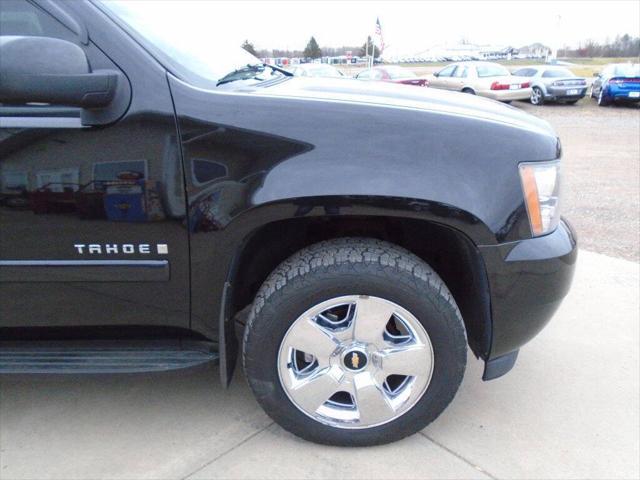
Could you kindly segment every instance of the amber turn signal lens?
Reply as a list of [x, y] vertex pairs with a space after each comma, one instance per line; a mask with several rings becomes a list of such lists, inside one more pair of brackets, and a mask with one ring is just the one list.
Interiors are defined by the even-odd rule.
[[538, 162], [520, 163], [519, 168], [525, 202], [533, 237], [549, 233], [555, 229], [559, 222], [560, 215], [559, 206], [560, 182], [560, 162], [555, 160], [550, 162]]
[[544, 232], [540, 207], [538, 191], [534, 169], [532, 165], [521, 165], [520, 170], [526, 206], [533, 235], [536, 236], [540, 235]]

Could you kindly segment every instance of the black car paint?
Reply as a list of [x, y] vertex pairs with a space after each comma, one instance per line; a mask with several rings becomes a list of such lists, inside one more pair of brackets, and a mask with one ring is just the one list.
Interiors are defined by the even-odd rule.
[[[115, 256], [91, 255], [78, 256], [74, 244], [121, 243], [171, 244], [168, 256], [134, 254], [117, 256], [122, 260], [170, 260], [171, 280], [151, 283], [114, 281], [131, 277], [130, 267], [104, 266], [105, 274], [88, 283], [67, 282], [55, 272], [59, 269], [73, 273], [74, 266], [48, 267], [48, 281], [37, 277], [28, 282], [13, 281], [12, 267], [3, 266], [0, 272], [1, 327], [81, 327], [113, 325], [122, 326], [163, 326], [189, 328], [189, 273], [188, 234], [181, 224], [185, 216], [185, 202], [173, 107], [164, 69], [146, 55], [130, 55], [136, 47], [126, 35], [99, 16], [87, 14], [81, 21], [91, 33], [91, 42], [83, 46], [93, 68], [119, 69], [125, 73], [134, 91], [126, 115], [110, 126], [85, 128], [79, 124], [79, 109], [59, 113], [66, 116], [76, 115], [78, 121], [62, 128], [46, 112], [41, 119], [52, 128], [9, 128], [24, 112], [9, 106], [0, 107], [2, 119], [0, 147], [0, 162], [15, 164], [15, 170], [28, 171], [32, 178], [36, 170], [77, 169], [81, 178], [90, 176], [95, 163], [118, 160], [147, 160], [148, 180], [172, 184], [178, 183], [177, 188], [166, 189], [169, 208], [163, 220], [158, 222], [134, 223], [108, 221], [104, 218], [82, 218], [65, 212], [37, 215], [27, 210], [1, 209], [0, 255], [2, 260], [42, 261], [47, 260], [112, 260]], [[108, 53], [103, 52], [97, 45], [109, 44]], [[145, 267], [134, 267], [143, 276], [147, 276]], [[33, 271], [34, 267], [25, 266], [21, 268]], [[69, 34], [69, 40], [80, 40]]]
[[[165, 191], [163, 220], [135, 223], [80, 219], [68, 214], [34, 215], [1, 207], [0, 260], [85, 260], [73, 250], [74, 243], [168, 243], [169, 256], [132, 254], [131, 260], [169, 260], [171, 273], [169, 282], [122, 282], [104, 278], [81, 285], [70, 281], [15, 282], [6, 266], [0, 269], [1, 327], [68, 326], [103, 327], [170, 327], [220, 342], [223, 379], [232, 371], [235, 345], [231, 322], [235, 266], [246, 253], [243, 249], [254, 232], [268, 224], [306, 217], [404, 217], [448, 227], [469, 242], [490, 285], [485, 332], [488, 342], [475, 352], [487, 360], [499, 358], [516, 350], [545, 324], [568, 289], [576, 257], [575, 240], [565, 224], [546, 237], [532, 239], [518, 174], [518, 162], [552, 160], [560, 157], [560, 143], [546, 124], [498, 102], [451, 93], [342, 79], [284, 79], [232, 90], [200, 90], [180, 80], [175, 72], [167, 72], [152, 56], [92, 4], [76, 2], [59, 6], [88, 31], [90, 40], [85, 48], [90, 58], [102, 55], [128, 77], [132, 93], [128, 111], [117, 123], [104, 127], [0, 129], [0, 162], [29, 155], [44, 163], [60, 156], [61, 149], [78, 148], [75, 157], [85, 171], [98, 158], [148, 159], [148, 179]], [[196, 161], [210, 167], [209, 176], [197, 177]], [[95, 255], [91, 259], [109, 260], [123, 256]]]

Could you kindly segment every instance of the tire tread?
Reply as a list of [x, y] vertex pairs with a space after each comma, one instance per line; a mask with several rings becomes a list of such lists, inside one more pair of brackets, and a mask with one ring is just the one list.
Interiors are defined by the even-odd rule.
[[[349, 437], [337, 442], [333, 440], [333, 445], [374, 445], [398, 440], [429, 424], [451, 401], [462, 380], [466, 364], [467, 339], [464, 324], [459, 310], [452, 295], [438, 274], [420, 258], [402, 247], [378, 239], [355, 237], [346, 237], [316, 243], [299, 251], [280, 264], [263, 283], [255, 297], [249, 313], [243, 336], [242, 363], [245, 375], [254, 394], [270, 416], [275, 418], [265, 405], [273, 395], [273, 385], [257, 377], [252, 370], [261, 364], [259, 356], [252, 357], [250, 352], [258, 350], [252, 347], [264, 341], [270, 326], [261, 323], [257, 329], [256, 322], [265, 316], [273, 316], [277, 310], [272, 306], [287, 300], [287, 288], [291, 283], [311, 285], [318, 275], [325, 279], [334, 279], [338, 281], [346, 275], [376, 274], [388, 278], [398, 279], [402, 286], [417, 291], [431, 290], [432, 294], [424, 296], [424, 300], [429, 302], [435, 310], [443, 313], [442, 318], [447, 322], [443, 326], [457, 339], [452, 345], [451, 356], [456, 359], [448, 367], [451, 393], [437, 399], [433, 413], [413, 425], [392, 433], [380, 430], [373, 432], [368, 437], [358, 436], [352, 430]], [[319, 431], [302, 431], [287, 419], [279, 416], [278, 421], [282, 426], [309, 440], [322, 443], [330, 443], [329, 437]]]

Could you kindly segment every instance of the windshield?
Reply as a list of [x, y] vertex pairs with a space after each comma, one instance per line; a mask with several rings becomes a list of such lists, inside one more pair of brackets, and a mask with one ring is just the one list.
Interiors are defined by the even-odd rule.
[[551, 69], [545, 71], [542, 76], [546, 78], [572, 77], [576, 76], [569, 70], [567, 69]]
[[627, 64], [623, 65], [617, 65], [615, 68], [614, 76], [619, 77], [640, 77], [640, 65], [636, 64]]
[[405, 69], [401, 67], [387, 67], [386, 70], [390, 78], [393, 79], [416, 78], [416, 74], [409, 70]]
[[229, 30], [216, 27], [215, 21], [220, 17], [213, 14], [210, 2], [128, 0], [100, 0], [100, 4], [113, 14], [133, 30], [133, 34], [163, 63], [173, 72], [199, 87], [208, 88], [231, 83], [239, 80], [243, 83], [261, 81], [283, 75], [278, 70], [261, 66], [261, 61], [237, 45], [231, 45], [228, 39], [221, 32]]
[[481, 78], [489, 77], [504, 76], [509, 76], [510, 74], [508, 70], [504, 67], [500, 65], [496, 64], [491, 64], [489, 65], [479, 65], [475, 68], [477, 68], [477, 76]]

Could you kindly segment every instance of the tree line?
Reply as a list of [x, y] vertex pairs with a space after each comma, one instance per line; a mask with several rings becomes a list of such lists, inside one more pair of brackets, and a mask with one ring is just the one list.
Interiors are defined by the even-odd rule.
[[633, 37], [628, 34], [619, 35], [612, 41], [608, 41], [601, 43], [591, 40], [580, 42], [576, 48], [565, 47], [558, 50], [558, 57], [636, 57], [640, 56], [640, 37]]
[[377, 46], [374, 46], [370, 36], [367, 37], [367, 41], [360, 46], [324, 47], [321, 48], [313, 35], [303, 50], [263, 49], [256, 49], [253, 43], [246, 39], [241, 46], [247, 51], [258, 58], [267, 58], [271, 57], [275, 58], [284, 57], [289, 58], [296, 57], [314, 59], [321, 58], [324, 56], [334, 57], [348, 55], [351, 51], [351, 55], [364, 57], [367, 53], [370, 55], [374, 52], [374, 57], [379, 57], [381, 53]]
[[[347, 55], [349, 51], [353, 55], [363, 57], [373, 51], [376, 58], [381, 54], [378, 47], [374, 45], [370, 36], [362, 46], [325, 47], [321, 48], [315, 38], [312, 36], [303, 50], [262, 49], [256, 50], [252, 42], [245, 40], [241, 47], [258, 58], [298, 57], [314, 59], [329, 56], [333, 57]], [[567, 46], [558, 50], [558, 57], [640, 57], [640, 37], [633, 37], [628, 34], [616, 36], [615, 40], [602, 43], [592, 40], [588, 40], [579, 43], [574, 49]]]

